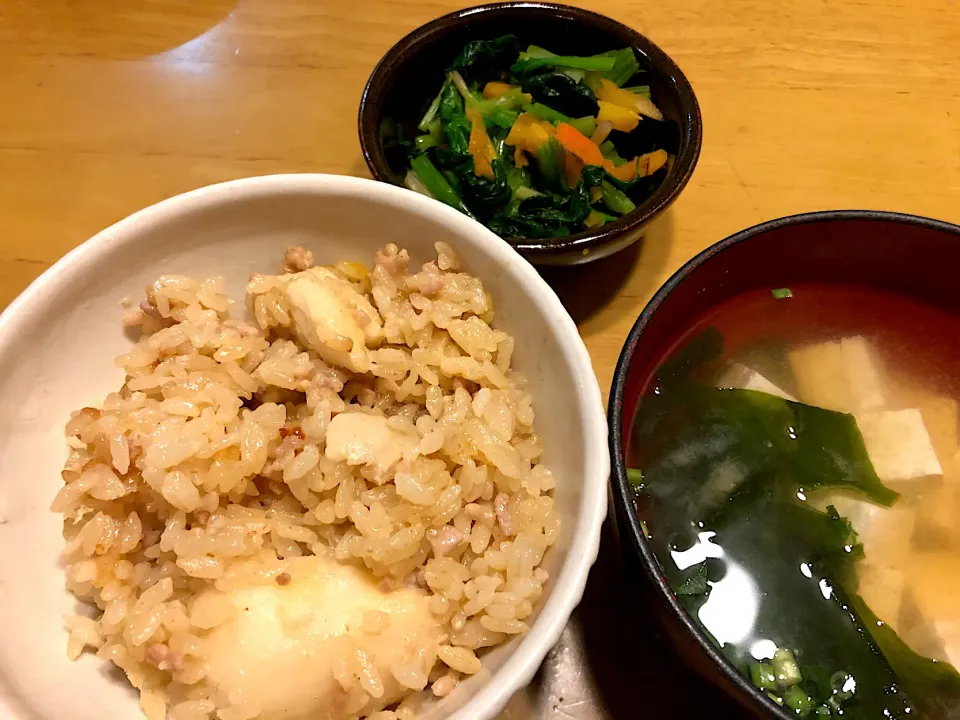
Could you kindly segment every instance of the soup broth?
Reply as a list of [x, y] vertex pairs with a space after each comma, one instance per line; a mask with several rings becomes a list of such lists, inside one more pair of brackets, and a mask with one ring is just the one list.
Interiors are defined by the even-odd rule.
[[628, 463], [638, 511], [667, 579], [680, 600], [734, 664], [774, 700], [802, 716], [863, 718], [960, 717], [960, 574], [960, 441], [957, 404], [960, 397], [960, 317], [904, 297], [865, 288], [810, 284], [793, 286], [790, 293], [751, 292], [717, 307], [680, 335], [648, 382], [634, 420]]

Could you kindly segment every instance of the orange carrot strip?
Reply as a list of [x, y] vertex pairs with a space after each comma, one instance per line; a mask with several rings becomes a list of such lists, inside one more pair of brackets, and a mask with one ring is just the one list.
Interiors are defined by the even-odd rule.
[[597, 145], [569, 124], [562, 122], [557, 127], [557, 139], [564, 148], [578, 157], [584, 164], [593, 165], [603, 165], [604, 158]]
[[466, 114], [471, 123], [471, 128], [468, 149], [474, 161], [474, 174], [491, 180], [495, 177], [491, 162], [496, 158], [496, 152], [487, 134], [482, 115], [474, 108], [467, 108]]

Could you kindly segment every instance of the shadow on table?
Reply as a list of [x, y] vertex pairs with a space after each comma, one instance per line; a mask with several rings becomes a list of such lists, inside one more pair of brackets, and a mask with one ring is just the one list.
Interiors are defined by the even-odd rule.
[[647, 298], [655, 291], [663, 269], [666, 264], [673, 237], [672, 211], [668, 210], [651, 224], [644, 235], [638, 242], [611, 256], [580, 266], [538, 268], [541, 275], [555, 291], [576, 323], [580, 324], [592, 318], [628, 288], [631, 295]]
[[731, 700], [686, 666], [657, 633], [646, 587], [638, 587], [626, 577], [612, 528], [608, 521], [604, 527], [599, 557], [591, 573], [583, 599], [556, 646], [548, 655], [531, 685], [512, 699], [498, 720], [545, 720], [552, 718], [575, 720], [656, 718], [730, 720], [747, 717]]

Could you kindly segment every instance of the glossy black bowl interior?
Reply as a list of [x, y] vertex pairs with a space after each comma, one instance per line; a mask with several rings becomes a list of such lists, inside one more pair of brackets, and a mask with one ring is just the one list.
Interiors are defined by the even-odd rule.
[[960, 261], [960, 226], [913, 216], [869, 211], [836, 211], [787, 217], [747, 229], [708, 248], [680, 269], [652, 298], [632, 328], [618, 362], [609, 401], [610, 448], [613, 465], [612, 486], [618, 533], [631, 570], [645, 574], [659, 600], [661, 622], [676, 647], [690, 664], [721, 686], [757, 717], [797, 717], [777, 705], [758, 690], [724, 658], [699, 624], [688, 616], [669, 587], [659, 563], [643, 534], [626, 475], [625, 456], [634, 414], [644, 385], [679, 333], [690, 326], [709, 309], [750, 290], [784, 287], [803, 282], [855, 284], [902, 294], [960, 314], [960, 295], [956, 290], [955, 269]]
[[359, 132], [364, 157], [375, 179], [401, 185], [405, 174], [405, 153], [384, 142], [383, 120], [394, 122], [409, 139], [417, 134], [416, 125], [443, 82], [445, 70], [469, 40], [490, 39], [510, 33], [517, 35], [522, 46], [533, 43], [558, 53], [588, 55], [630, 46], [650, 64], [649, 81], [652, 97], [666, 118], [663, 145], [676, 158], [662, 185], [634, 211], [606, 225], [574, 235], [544, 240], [512, 238], [508, 241], [532, 262], [543, 264], [578, 264], [609, 255], [639, 239], [646, 225], [675, 199], [691, 176], [700, 152], [702, 133], [699, 107], [688, 80], [666, 54], [641, 34], [609, 18], [579, 8], [540, 2], [507, 2], [469, 8], [438, 18], [407, 35], [382, 58], [368, 81], [362, 97], [359, 114]]

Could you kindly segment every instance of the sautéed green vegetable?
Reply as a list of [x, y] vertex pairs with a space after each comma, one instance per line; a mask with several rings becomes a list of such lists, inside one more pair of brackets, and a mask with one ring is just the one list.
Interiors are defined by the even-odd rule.
[[[600, 226], [632, 211], [664, 181], [670, 160], [664, 139], [670, 135], [662, 114], [650, 98], [650, 88], [642, 83], [646, 73], [631, 47], [590, 56], [558, 55], [532, 44], [521, 52], [517, 37], [511, 35], [468, 43], [446, 71], [446, 79], [423, 114], [413, 140], [396, 139], [407, 151], [406, 187], [435, 198], [479, 220], [501, 235], [531, 238], [559, 237]], [[389, 121], [381, 133], [395, 135], [398, 129]]]

